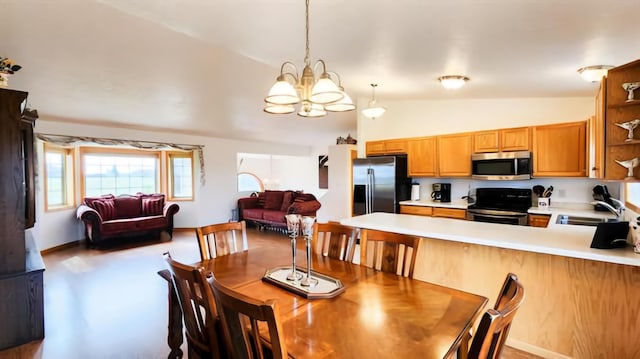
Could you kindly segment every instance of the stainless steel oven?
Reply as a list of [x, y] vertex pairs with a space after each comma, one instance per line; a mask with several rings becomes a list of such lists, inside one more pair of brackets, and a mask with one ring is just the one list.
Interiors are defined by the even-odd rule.
[[530, 189], [498, 188], [476, 188], [476, 203], [468, 207], [466, 216], [467, 220], [482, 222], [507, 224], [516, 225], [527, 225], [528, 214], [528, 210], [531, 206], [532, 194]]
[[507, 211], [496, 210], [492, 210], [468, 209], [466, 216], [467, 220], [482, 222], [493, 223], [509, 224], [514, 225], [527, 225], [528, 221], [527, 222], [528, 215], [527, 213]]

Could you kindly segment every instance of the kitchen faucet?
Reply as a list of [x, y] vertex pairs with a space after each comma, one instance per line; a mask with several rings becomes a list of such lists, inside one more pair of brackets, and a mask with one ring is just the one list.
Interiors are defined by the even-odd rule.
[[594, 205], [598, 204], [602, 206], [608, 210], [615, 215], [616, 215], [616, 219], [619, 220], [622, 218], [624, 210], [625, 210], [624, 203], [621, 201], [617, 199], [613, 198], [608, 198], [618, 207], [615, 207], [606, 202], [602, 201], [595, 201], [590, 203]]

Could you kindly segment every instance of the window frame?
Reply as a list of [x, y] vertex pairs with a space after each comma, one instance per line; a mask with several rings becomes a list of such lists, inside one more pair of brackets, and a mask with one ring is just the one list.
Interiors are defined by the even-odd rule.
[[[76, 205], [76, 175], [76, 150], [72, 147], [61, 146], [43, 142], [44, 172], [44, 181], [43, 185], [44, 189], [43, 198], [44, 196], [44, 208], [45, 212], [52, 212], [74, 208]], [[48, 190], [48, 174], [46, 157], [48, 153], [58, 153], [62, 155], [63, 159], [63, 174], [62, 183], [64, 202], [62, 205], [49, 205]]]
[[[158, 193], [167, 193], [163, 187], [162, 174], [162, 151], [154, 150], [131, 149], [110, 147], [102, 147], [80, 146], [79, 149], [79, 167], [80, 169], [77, 174], [79, 176], [80, 186], [80, 192], [81, 198], [87, 197], [86, 190], [85, 161], [85, 155], [89, 154], [122, 156], [131, 155], [146, 157], [154, 157], [155, 159], [158, 170], [155, 178]], [[120, 195], [117, 193], [113, 193], [113, 195]]]
[[249, 175], [255, 178], [256, 178], [257, 181], [261, 189], [257, 192], [264, 192], [265, 190], [265, 185], [262, 179], [254, 173], [245, 171], [240, 171], [242, 172], [237, 172], [236, 179], [236, 191], [240, 193], [245, 192], [250, 192], [248, 191], [241, 191], [238, 187], [239, 182], [237, 178], [241, 175]]
[[639, 186], [638, 190], [636, 191], [640, 191], [640, 182], [626, 182], [625, 185], [625, 207], [629, 208], [630, 209], [637, 213], [640, 213], [640, 203], [637, 203], [631, 202], [630, 190], [630, 186], [633, 185]]
[[[193, 201], [195, 198], [195, 160], [194, 151], [163, 151], [165, 162], [164, 170], [167, 172], [162, 176], [165, 180], [165, 184], [167, 200], [172, 201]], [[191, 197], [175, 197], [174, 192], [173, 184], [174, 178], [173, 173], [175, 172], [171, 162], [172, 158], [187, 158], [191, 159]]]

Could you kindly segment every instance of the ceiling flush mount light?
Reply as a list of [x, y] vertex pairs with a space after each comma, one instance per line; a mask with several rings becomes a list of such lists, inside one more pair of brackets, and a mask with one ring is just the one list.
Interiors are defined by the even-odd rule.
[[603, 77], [607, 75], [609, 69], [613, 68], [615, 66], [607, 65], [595, 65], [593, 66], [589, 66], [578, 69], [577, 71], [582, 77], [585, 81], [590, 82], [599, 82]]
[[469, 78], [465, 76], [457, 75], [445, 75], [447, 76], [442, 76], [438, 78], [442, 85], [445, 89], [458, 89], [464, 86], [467, 81], [469, 81]]
[[369, 102], [368, 107], [361, 111], [364, 116], [368, 118], [373, 119], [377, 118], [383, 115], [386, 111], [386, 107], [381, 106], [377, 105], [375, 95], [375, 90], [378, 84], [371, 84], [372, 90], [372, 98]]
[[[300, 104], [297, 114], [303, 117], [320, 117], [326, 115], [327, 111], [340, 112], [355, 110], [355, 106], [350, 98], [344, 91], [338, 73], [327, 71], [324, 60], [318, 60], [312, 67], [310, 62], [309, 29], [309, 0], [306, 0], [305, 10], [306, 24], [306, 43], [304, 63], [304, 68], [300, 76], [298, 70], [292, 62], [287, 61], [282, 64], [280, 74], [265, 99], [264, 111], [273, 114], [289, 114], [296, 110], [295, 104]], [[321, 71], [317, 79], [314, 72], [319, 66]], [[337, 79], [338, 85], [333, 81]]]

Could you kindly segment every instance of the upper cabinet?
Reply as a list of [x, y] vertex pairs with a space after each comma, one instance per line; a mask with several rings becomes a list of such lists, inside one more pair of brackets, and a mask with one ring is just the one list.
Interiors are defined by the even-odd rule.
[[640, 82], [640, 60], [632, 62], [609, 70], [606, 81], [606, 100], [604, 105], [605, 111], [605, 155], [604, 178], [608, 180], [620, 180], [629, 179], [636, 180], [640, 178], [640, 166], [636, 166], [630, 177], [628, 166], [631, 162], [640, 160], [640, 127], [637, 122], [640, 117]]
[[604, 178], [605, 136], [604, 132], [605, 130], [606, 104], [606, 87], [607, 83], [606, 79], [603, 79], [600, 84], [599, 90], [596, 96], [595, 111], [595, 115], [589, 120], [590, 148], [590, 170], [589, 177], [600, 179]]
[[407, 154], [407, 139], [392, 139], [388, 140], [370, 141], [366, 142], [366, 156], [390, 155], [393, 154]]
[[473, 137], [472, 133], [462, 133], [458, 134], [437, 136], [437, 152], [439, 175], [441, 177], [471, 177], [471, 156], [473, 149]]
[[586, 122], [575, 122], [552, 125], [538, 126], [533, 128], [533, 177], [582, 177], [586, 176]]
[[408, 151], [407, 149], [408, 159], [408, 176], [425, 177], [433, 177], [437, 176], [437, 142], [436, 137], [425, 137], [423, 138], [413, 138], [407, 141]]
[[513, 128], [496, 130], [473, 132], [474, 153], [521, 151], [530, 151], [530, 131], [529, 127], [522, 127], [520, 128]]

